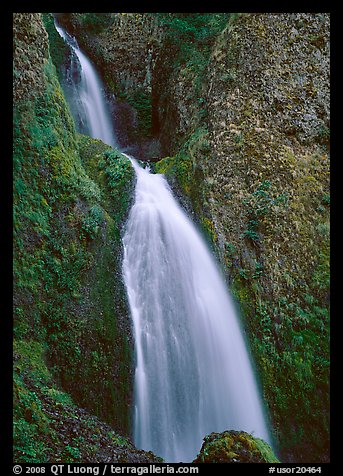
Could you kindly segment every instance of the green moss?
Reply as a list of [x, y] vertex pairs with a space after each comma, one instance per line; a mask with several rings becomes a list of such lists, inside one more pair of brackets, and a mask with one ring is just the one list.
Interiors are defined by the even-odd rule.
[[254, 438], [254, 442], [260, 452], [262, 459], [267, 462], [272, 463], [278, 463], [280, 462], [277, 458], [273, 452], [272, 448], [263, 440], [259, 438]]
[[[130, 376], [132, 352], [126, 318], [127, 304], [120, 273], [121, 227], [129, 208], [133, 183], [133, 171], [126, 159], [99, 141], [76, 136], [73, 123], [57, 80], [54, 66], [50, 61], [45, 72], [45, 94], [36, 93], [35, 101], [16, 104], [14, 115], [14, 335], [21, 342], [15, 379], [18, 413], [16, 417], [16, 447], [24, 460], [39, 461], [47, 458], [53, 441], [42, 405], [46, 396], [62, 403], [66, 395], [54, 386], [45, 391], [37, 382], [47, 382], [49, 377], [42, 363], [44, 354], [55, 377], [80, 403], [116, 426], [127, 431], [131, 387]], [[217, 242], [218, 226], [231, 246], [223, 251], [234, 294], [242, 309], [244, 322], [261, 379], [263, 392], [282, 453], [300, 461], [312, 454], [322, 463], [328, 453], [329, 417], [328, 413], [329, 377], [329, 203], [327, 159], [319, 153], [301, 154], [282, 144], [270, 144], [276, 152], [261, 160], [249, 128], [242, 127], [233, 144], [250, 173], [246, 189], [243, 182], [236, 199], [212, 189], [205, 178], [213, 165], [206, 126], [207, 111], [203, 82], [213, 36], [200, 14], [167, 14], [166, 21], [170, 39], [177, 37], [175, 62], [171, 65], [172, 81], [180, 74], [190, 86], [185, 100], [197, 105], [191, 128], [186, 137], [180, 137], [178, 153], [156, 164], [156, 170], [174, 180], [189, 199], [210, 240]], [[49, 14], [44, 14], [50, 38], [52, 60], [57, 68], [64, 60], [61, 40], [54, 29]], [[139, 121], [146, 134], [150, 127], [150, 97], [139, 95], [131, 100], [141, 109]], [[77, 458], [80, 442], [70, 440], [65, 458]], [[316, 138], [322, 146], [327, 144], [328, 133], [323, 127]], [[231, 447], [226, 455], [233, 459], [238, 452]], [[251, 107], [243, 113], [246, 119], [251, 118]], [[88, 21], [95, 25], [100, 18], [89, 17]], [[225, 25], [218, 16], [218, 31]], [[229, 81], [236, 76], [225, 69]], [[240, 210], [231, 214], [226, 212], [236, 206]], [[49, 437], [45, 440], [37, 438], [38, 433]], [[26, 382], [36, 382], [35, 390]], [[34, 362], [27, 363], [30, 352]]]
[[213, 222], [209, 219], [205, 217], [204, 216], [201, 220], [202, 227], [205, 232], [206, 235], [209, 239], [211, 243], [216, 243], [218, 238], [217, 235]]
[[[229, 234], [233, 240], [224, 253], [225, 263], [230, 273], [231, 290], [242, 312], [242, 317], [257, 367], [263, 393], [271, 419], [275, 437], [279, 442], [281, 454], [301, 459], [304, 454], [316, 454], [317, 461], [325, 460], [328, 453], [329, 416], [328, 412], [329, 378], [329, 256], [328, 195], [324, 186], [326, 164], [322, 157], [313, 156], [297, 159], [291, 154], [286, 155], [287, 167], [292, 171], [297, 168], [296, 185], [299, 189], [299, 194], [289, 188], [280, 186], [267, 178], [251, 185], [250, 190], [240, 204], [245, 228], [239, 237]], [[215, 244], [217, 234], [211, 219], [207, 218], [205, 197], [210, 194], [205, 181], [196, 182], [194, 173], [196, 160], [200, 157], [203, 162], [208, 159], [206, 153], [199, 154], [194, 146], [202, 135], [194, 134], [183, 151], [172, 158], [165, 158], [157, 164], [157, 171], [164, 173], [171, 179], [175, 177], [184, 193], [190, 197], [194, 209], [207, 229], [207, 236]], [[284, 238], [278, 248], [278, 255], [283, 261], [283, 266], [275, 265], [273, 248], [280, 235]], [[287, 229], [297, 232], [299, 248], [289, 247]], [[302, 277], [288, 260], [287, 256], [292, 257], [304, 271]], [[227, 207], [222, 196], [218, 206]], [[314, 261], [316, 265], [306, 268], [309, 261]], [[183, 166], [182, 159], [187, 161], [188, 168]], [[298, 428], [295, 433], [289, 428]]]
[[192, 205], [195, 211], [199, 212], [199, 216], [203, 215], [203, 224], [206, 230], [213, 236], [214, 230], [210, 217], [206, 216], [206, 211], [203, 206], [205, 189], [204, 176], [203, 169], [198, 166], [198, 156], [208, 159], [210, 152], [208, 138], [208, 131], [203, 126], [199, 126], [191, 133], [178, 153], [173, 157], [168, 157], [163, 159], [155, 164], [155, 172], [164, 174], [172, 180], [176, 179], [179, 187], [185, 195], [189, 197]]
[[192, 149], [193, 144], [192, 139], [179, 154], [174, 157], [168, 157], [163, 159], [155, 164], [155, 172], [164, 174], [173, 183], [176, 179], [177, 188], [181, 189], [182, 193], [189, 198], [193, 208], [199, 215], [199, 225], [206, 239], [211, 246], [217, 242], [217, 234], [213, 222], [210, 217], [206, 215], [204, 210], [200, 213], [203, 202], [204, 188], [203, 174], [202, 170], [193, 165], [192, 160], [193, 155], [200, 151], [198, 148]]
[[[328, 340], [326, 336], [328, 332], [328, 314], [326, 309], [318, 307], [317, 301], [311, 296], [309, 306], [302, 308], [285, 298], [271, 314], [271, 303], [259, 300], [256, 307], [256, 297], [251, 291], [251, 284], [247, 281], [234, 279], [232, 286], [232, 290], [242, 306], [246, 326], [249, 331], [251, 347], [254, 354], [273, 421], [273, 426], [281, 440], [280, 451], [291, 448], [295, 452], [300, 451], [302, 441], [302, 451], [307, 451], [307, 444], [317, 445], [317, 452], [324, 452], [328, 449], [323, 446], [325, 439], [311, 440], [311, 429], [318, 435], [325, 435], [329, 428], [328, 403], [327, 399], [329, 382], [327, 371], [329, 364], [327, 357], [328, 353]], [[299, 434], [289, 435], [284, 423], [286, 417], [292, 425], [301, 429]], [[320, 399], [315, 397], [319, 391]], [[259, 292], [258, 285], [254, 292]]]
[[83, 13], [78, 15], [78, 20], [84, 29], [88, 31], [93, 34], [97, 34], [106, 29], [113, 23], [112, 13]]
[[[85, 314], [80, 331], [79, 343], [80, 353], [75, 360], [76, 365], [81, 359], [84, 364], [79, 368], [70, 363], [68, 370], [59, 373], [66, 387], [81, 404], [114, 425], [118, 429], [125, 433], [129, 432], [129, 404], [132, 383], [131, 378], [132, 349], [129, 343], [130, 329], [125, 292], [121, 278], [121, 227], [127, 215], [133, 190], [133, 170], [127, 158], [110, 149], [99, 141], [79, 135], [81, 161], [85, 169], [98, 185], [100, 193], [100, 202], [90, 207], [81, 224], [80, 239], [86, 239], [88, 252], [91, 260], [96, 266], [89, 266], [80, 276], [80, 294], [75, 308], [76, 316]], [[79, 388], [75, 383], [80, 380], [85, 381], [83, 388]], [[96, 398], [99, 394], [104, 396], [105, 402]]]
[[90, 177], [94, 180], [101, 190], [101, 205], [114, 219], [117, 226], [118, 234], [127, 215], [129, 206], [130, 206], [134, 187], [134, 171], [128, 158], [120, 153], [110, 148], [98, 140], [90, 138], [86, 136], [79, 135], [78, 138], [82, 162]]

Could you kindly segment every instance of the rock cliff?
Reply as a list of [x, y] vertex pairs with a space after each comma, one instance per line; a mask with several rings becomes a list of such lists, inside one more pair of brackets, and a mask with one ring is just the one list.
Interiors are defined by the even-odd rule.
[[[175, 178], [183, 192], [190, 197], [193, 207], [215, 245], [234, 295], [240, 304], [245, 325], [260, 374], [264, 397], [268, 404], [275, 435], [280, 446], [281, 459], [285, 461], [326, 461], [328, 457], [329, 273], [329, 126], [329, 16], [325, 14], [242, 14], [230, 21], [218, 36], [202, 79], [202, 107], [206, 110], [203, 116], [184, 91], [186, 75], [197, 78], [188, 65], [175, 71], [167, 93], [171, 106], [179, 111], [172, 116], [179, 122], [171, 130], [182, 131], [183, 143], [174, 156], [163, 160], [155, 169]], [[167, 134], [160, 141], [171, 153], [180, 139]]]

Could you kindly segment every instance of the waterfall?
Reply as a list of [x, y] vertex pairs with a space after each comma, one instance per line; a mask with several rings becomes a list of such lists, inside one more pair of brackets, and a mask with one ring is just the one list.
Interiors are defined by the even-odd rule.
[[[102, 91], [103, 91], [103, 85], [92, 63], [80, 49], [75, 38], [70, 35], [62, 28], [58, 24], [55, 19], [55, 27], [59, 34], [70, 47], [75, 56], [72, 56], [69, 79], [69, 84], [65, 87], [72, 89], [67, 94], [68, 98], [71, 103], [71, 110], [81, 132], [86, 133], [92, 137], [99, 139], [111, 146], [117, 147], [110, 118]], [[73, 64], [76, 58], [78, 64]]]
[[134, 440], [136, 445], [163, 457], [167, 462], [192, 461], [200, 450], [203, 437], [212, 432], [219, 432], [229, 429], [244, 430], [270, 442], [269, 435], [255, 378], [243, 336], [234, 307], [223, 279], [212, 256], [198, 231], [175, 200], [163, 175], [152, 174], [133, 161], [137, 179], [134, 204], [130, 213], [124, 238], [124, 255], [123, 270], [134, 326], [136, 349], [134, 428]]
[[[174, 198], [165, 178], [140, 167], [134, 159], [130, 158], [137, 176], [134, 204], [130, 212], [123, 241], [124, 251], [123, 272], [133, 323], [136, 350], [134, 392], [134, 441], [137, 447], [152, 451], [169, 462], [191, 462], [200, 450], [203, 437], [210, 433], [233, 429], [246, 431], [271, 443], [260, 397], [248, 351], [234, 306], [218, 267], [201, 235]], [[75, 40], [56, 24], [56, 28], [75, 53], [80, 65], [80, 78], [72, 83], [77, 115], [93, 137], [99, 138], [110, 145], [117, 145], [101, 91], [102, 85], [90, 61], [80, 50]]]

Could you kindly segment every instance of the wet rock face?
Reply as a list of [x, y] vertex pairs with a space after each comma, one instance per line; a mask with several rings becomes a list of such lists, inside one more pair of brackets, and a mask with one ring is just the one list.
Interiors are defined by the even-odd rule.
[[13, 37], [14, 41], [13, 64], [13, 87], [14, 101], [32, 98], [39, 92], [43, 90], [44, 81], [43, 66], [48, 62], [48, 36], [44, 27], [40, 13], [13, 13]]
[[279, 462], [269, 445], [262, 440], [252, 437], [249, 433], [231, 430], [220, 433], [212, 433], [204, 438], [204, 441], [200, 451], [193, 463], [275, 463]]

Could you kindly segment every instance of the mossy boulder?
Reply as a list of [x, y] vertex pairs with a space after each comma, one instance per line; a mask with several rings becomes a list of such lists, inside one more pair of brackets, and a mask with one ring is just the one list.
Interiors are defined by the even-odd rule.
[[247, 433], [242, 431], [236, 431], [232, 430], [221, 433], [212, 433], [204, 438], [204, 442], [199, 454], [193, 463], [278, 463], [280, 462], [274, 454], [272, 449], [266, 442]]

